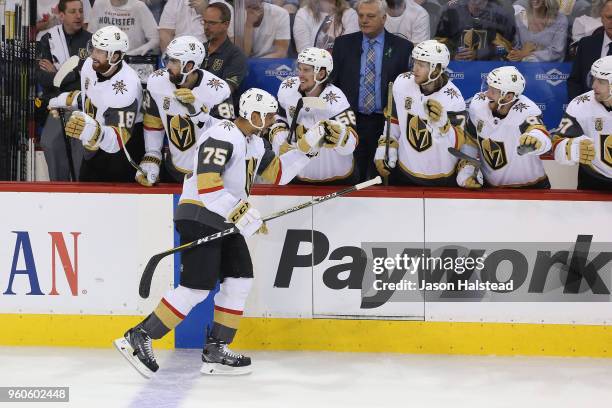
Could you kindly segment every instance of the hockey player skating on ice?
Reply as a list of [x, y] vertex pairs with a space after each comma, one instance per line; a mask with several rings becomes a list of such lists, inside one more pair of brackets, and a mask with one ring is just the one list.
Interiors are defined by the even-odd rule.
[[208, 115], [212, 108], [230, 97], [230, 89], [227, 83], [213, 74], [199, 68], [206, 56], [205, 48], [199, 40], [192, 36], [180, 36], [169, 42], [166, 53], [168, 59], [165, 69], [158, 70], [149, 76], [143, 102], [144, 122], [145, 155], [140, 164], [147, 176], [138, 171], [135, 179], [144, 186], [151, 186], [157, 182], [160, 176], [160, 166], [162, 159], [162, 149], [165, 133], [168, 139], [169, 154], [164, 163], [168, 176], [161, 177], [164, 182], [182, 182], [185, 174], [190, 174], [198, 136], [218, 121]]
[[66, 135], [81, 140], [85, 150], [79, 177], [80, 181], [99, 181], [130, 182], [134, 176], [134, 171], [122, 150], [126, 148], [133, 160], [138, 160], [142, 157], [144, 148], [140, 110], [142, 91], [140, 80], [137, 74], [123, 59], [125, 52], [129, 49], [128, 36], [114, 25], [100, 28], [92, 37], [89, 51], [91, 56], [84, 62], [81, 73], [81, 90], [61, 94], [49, 101], [49, 109], [77, 109], [71, 116], [65, 127]]
[[[399, 75], [393, 85], [393, 97], [394, 105], [393, 116], [386, 126], [383, 134], [380, 138], [374, 161], [379, 174], [384, 177], [390, 176], [390, 184], [434, 186], [455, 186], [455, 172], [458, 160], [447, 151], [450, 146], [458, 149], [465, 143], [464, 128], [466, 117], [466, 106], [460, 91], [449, 79], [445, 71], [451, 58], [446, 46], [435, 40], [427, 40], [418, 44], [412, 51], [413, 67], [411, 72]], [[387, 149], [387, 125], [391, 124], [389, 145]]]
[[568, 106], [559, 125], [554, 131], [554, 156], [556, 161], [562, 164], [569, 165], [579, 164], [578, 175], [578, 189], [612, 190], [612, 56], [606, 56], [594, 62], [591, 68], [590, 74], [592, 78], [592, 90], [574, 98]]
[[[322, 119], [333, 137], [310, 163], [298, 173], [296, 180], [307, 183], [328, 184], [354, 184], [354, 162], [353, 153], [358, 142], [355, 126], [355, 115], [343, 92], [328, 81], [333, 69], [332, 55], [328, 51], [318, 48], [310, 47], [303, 50], [297, 57], [299, 76], [285, 79], [279, 88], [278, 99], [280, 107], [279, 122], [272, 126], [269, 137], [275, 152], [284, 152], [291, 146], [296, 147], [297, 136], [304, 133]], [[321, 107], [300, 108], [301, 97], [321, 97]], [[294, 131], [290, 136], [292, 124]]]
[[276, 99], [265, 91], [253, 88], [246, 91], [240, 98], [240, 117], [233, 122], [225, 120], [219, 122], [202, 135], [197, 144], [192, 166], [193, 174], [185, 178], [182, 194], [175, 215], [175, 224], [183, 244], [225, 229], [234, 224], [242, 234], [230, 235], [186, 251], [182, 254], [180, 284], [165, 295], [155, 310], [144, 321], [127, 331], [123, 338], [115, 340], [116, 347], [141, 374], [148, 377], [159, 369], [151, 345], [151, 339], [160, 339], [180, 323], [195, 305], [203, 301], [219, 280], [221, 284], [215, 299], [214, 323], [207, 336], [202, 355], [203, 364], [201, 372], [205, 374], [241, 374], [250, 372], [251, 358], [232, 351], [227, 346], [233, 341], [253, 279], [253, 268], [245, 238], [265, 229], [259, 213], [247, 201], [255, 175], [275, 184], [286, 184], [316, 155], [326, 135], [324, 124], [318, 123], [301, 136], [296, 148], [277, 157], [259, 135], [274, 123], [278, 105]]
[[[543, 123], [540, 108], [532, 101], [522, 94], [526, 84], [523, 75], [513, 66], [495, 68], [486, 77], [487, 90], [473, 96], [469, 108], [469, 121], [466, 127], [466, 133], [478, 146], [478, 152], [482, 158], [482, 169], [486, 185], [502, 187], [551, 188], [539, 156], [549, 151], [552, 145], [547, 129]], [[479, 172], [475, 175], [474, 165], [461, 162], [457, 177], [458, 186], [473, 188], [482, 186], [482, 177]], [[466, 146], [465, 151], [470, 149]]]

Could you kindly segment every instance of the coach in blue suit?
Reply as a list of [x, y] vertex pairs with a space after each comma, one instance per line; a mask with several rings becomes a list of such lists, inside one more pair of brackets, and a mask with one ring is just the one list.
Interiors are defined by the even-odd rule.
[[408, 71], [410, 57], [413, 46], [411, 42], [387, 32], [384, 28], [386, 17], [385, 3], [380, 0], [361, 0], [357, 3], [360, 31], [339, 37], [335, 41], [332, 54], [334, 63], [333, 83], [343, 91], [356, 114], [356, 128], [359, 138], [359, 143], [354, 154], [359, 179], [363, 181], [377, 175], [373, 161], [378, 139], [384, 129], [384, 117], [382, 113], [386, 104], [388, 84], [400, 74]]
[[612, 55], [612, 0], [607, 0], [601, 11], [602, 27], [594, 31], [592, 35], [583, 38], [578, 42], [576, 55], [572, 66], [572, 70], [567, 82], [569, 101], [591, 89], [588, 79], [589, 74], [592, 64], [598, 59], [608, 55]]

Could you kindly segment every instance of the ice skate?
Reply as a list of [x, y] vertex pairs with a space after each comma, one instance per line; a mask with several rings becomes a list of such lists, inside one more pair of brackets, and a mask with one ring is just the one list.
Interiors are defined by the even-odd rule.
[[125, 333], [124, 337], [115, 340], [114, 344], [117, 349], [138, 372], [146, 378], [150, 378], [159, 368], [152, 350], [151, 342], [151, 338], [143, 328], [136, 327], [129, 330]]
[[251, 373], [251, 361], [250, 357], [245, 356], [230, 350], [225, 342], [209, 339], [203, 350], [202, 357], [203, 364], [201, 370], [201, 374], [212, 375], [242, 375]]

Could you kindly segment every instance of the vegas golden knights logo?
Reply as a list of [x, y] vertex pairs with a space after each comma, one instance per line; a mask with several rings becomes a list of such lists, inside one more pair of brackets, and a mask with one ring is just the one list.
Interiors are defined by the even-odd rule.
[[608, 166], [612, 167], [612, 135], [600, 135], [601, 145], [601, 161], [608, 165]]
[[94, 105], [89, 97], [86, 97], [84, 107], [84, 112], [90, 117], [95, 119], [96, 117], [97, 111], [97, 107]]
[[195, 144], [196, 139], [195, 136], [194, 124], [187, 118], [180, 115], [176, 115], [172, 116], [168, 115], [167, 118], [168, 122], [169, 136], [170, 141], [181, 151], [185, 151]]
[[418, 152], [422, 152], [428, 149], [432, 146], [432, 140], [431, 136], [426, 127], [426, 124], [417, 116], [408, 115], [409, 121], [408, 119], [407, 131], [408, 141], [413, 148]]
[[468, 29], [463, 31], [461, 39], [461, 44], [465, 47], [473, 50], [485, 48], [487, 43], [487, 31], [485, 30]]
[[601, 118], [596, 118], [595, 121], [595, 130], [599, 132], [603, 130], [603, 119]]
[[90, 79], [88, 78], [86, 78], [84, 86], [86, 91], [88, 90], [90, 82]]
[[410, 97], [406, 97], [405, 100], [405, 110], [409, 111], [410, 109], [411, 111], [412, 103], [412, 98]]
[[290, 106], [289, 109], [289, 115], [291, 118], [295, 115], [296, 107], [294, 106]]
[[253, 158], [249, 158], [251, 159], [246, 160], [245, 191], [248, 197], [250, 195], [250, 191], [254, 181], [255, 177], [255, 171], [257, 164], [257, 159]]
[[170, 105], [170, 98], [168, 97], [164, 97], [163, 100], [163, 109], [167, 111], [169, 109]]
[[479, 139], [480, 144], [484, 159], [489, 165], [493, 170], [498, 170], [504, 167], [508, 163], [503, 142], [493, 140], [488, 138], [486, 139]]
[[215, 71], [220, 71], [223, 65], [223, 60], [219, 59], [215, 59], [213, 62], [212, 66], [212, 70]]
[[484, 126], [484, 122], [482, 120], [478, 120], [477, 125], [477, 133], [479, 134], [481, 133]]

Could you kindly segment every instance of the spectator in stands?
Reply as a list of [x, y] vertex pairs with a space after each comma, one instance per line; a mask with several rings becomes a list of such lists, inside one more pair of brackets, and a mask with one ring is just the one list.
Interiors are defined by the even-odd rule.
[[579, 16], [575, 19], [572, 28], [572, 41], [573, 43], [577, 42], [584, 37], [591, 35], [596, 29], [602, 26], [601, 11], [605, 3], [605, 0], [593, 0], [590, 13]]
[[228, 37], [228, 32], [230, 20], [230, 10], [224, 3], [211, 3], [205, 11], [203, 18], [205, 34], [208, 40], [204, 45], [207, 51], [202, 68], [225, 80], [229, 86], [232, 94], [232, 99], [216, 106], [211, 115], [226, 119], [235, 119], [235, 111], [239, 98], [238, 90], [248, 71], [248, 65], [246, 56], [243, 51], [232, 43]]
[[[568, 26], [571, 26], [573, 23], [575, 18], [589, 13], [591, 8], [591, 0], [558, 0], [560, 13], [564, 15], [568, 18]], [[519, 6], [526, 9], [530, 0], [518, 0], [514, 3], [514, 7]]]
[[382, 133], [384, 125], [383, 109], [387, 102], [388, 83], [401, 74], [409, 70], [409, 63], [413, 45], [409, 41], [394, 35], [383, 29], [387, 18], [385, 1], [380, 0], [360, 0], [357, 4], [357, 11], [359, 18], [360, 32], [337, 37], [332, 55], [334, 64], [333, 81], [344, 93], [356, 114], [356, 129], [361, 138], [355, 152], [356, 167], [361, 181], [377, 175], [374, 165], [374, 155], [379, 137]]
[[[59, 17], [60, 12], [58, 8], [58, 0], [37, 0], [34, 4], [36, 5], [37, 15], [36, 32], [37, 30], [37, 40], [39, 41], [46, 31], [52, 27], [61, 24], [60, 15]], [[88, 0], [85, 0], [82, 4], [83, 9], [82, 22], [82, 28], [87, 30], [87, 25], [91, 11], [91, 5]]]
[[151, 11], [157, 23], [159, 23], [159, 22], [166, 0], [139, 0], [144, 2]]
[[315, 47], [325, 49], [330, 52], [332, 51], [335, 39], [341, 35], [353, 33], [359, 31], [358, 17], [356, 11], [350, 7], [346, 0], [306, 0], [304, 6], [299, 9], [296, 15], [293, 29], [293, 33], [296, 45], [296, 49], [298, 53], [309, 47]]
[[100, 28], [112, 25], [118, 27], [127, 34], [129, 43], [131, 48], [126, 55], [144, 55], [148, 53], [157, 53], [159, 45], [159, 34], [154, 16], [145, 3], [139, 0], [96, 0], [93, 7], [89, 30], [95, 32]]
[[385, 25], [386, 30], [398, 36], [405, 38], [415, 44], [419, 43], [430, 38], [430, 25], [429, 17], [426, 10], [412, 0], [387, 0], [387, 17]]
[[414, 0], [414, 2], [424, 8], [427, 12], [429, 16], [430, 37], [432, 37], [436, 34], [438, 25], [443, 11], [443, 4], [440, 3], [447, 3], [443, 1], [439, 2], [435, 0]]
[[464, 61], [479, 60], [500, 60], [511, 50], [515, 39], [516, 29], [513, 15], [504, 8], [489, 0], [458, 0], [449, 4], [447, 9], [443, 13], [438, 27], [436, 36], [449, 47], [453, 59]]
[[246, 11], [244, 37], [244, 51], [247, 56], [254, 58], [286, 58], [291, 36], [289, 13], [283, 8], [273, 4], [265, 3], [261, 0], [245, 0]]
[[571, 72], [567, 81], [568, 93], [568, 101], [590, 90], [590, 84], [588, 84], [588, 77], [592, 64], [598, 59], [608, 55], [612, 55], [612, 0], [607, 0], [604, 5], [601, 11], [601, 19], [603, 27], [594, 31], [592, 35], [583, 38], [578, 42], [576, 56], [573, 63]]
[[296, 14], [298, 10], [300, 5], [300, 1], [298, 0], [264, 0], [267, 2], [284, 8], [290, 15], [294, 15]]
[[558, 0], [530, 0], [527, 7], [515, 15], [516, 25], [518, 34], [516, 47], [511, 50], [507, 57], [508, 60], [516, 62], [520, 61], [539, 62], [558, 62], [564, 60], [566, 48], [568, 24], [566, 16], [559, 12], [559, 5]]
[[[80, 68], [87, 55], [87, 46], [92, 34], [83, 29], [83, 9], [81, 0], [60, 0], [58, 4], [58, 18], [62, 21], [62, 25], [51, 27], [42, 37], [40, 43], [40, 59], [37, 71], [37, 83], [43, 88], [43, 106], [48, 106], [48, 100], [62, 93], [81, 89]], [[70, 181], [70, 173], [64, 137], [59, 119], [48, 114], [41, 136], [41, 142], [51, 181]], [[76, 55], [81, 59], [79, 66], [67, 75], [58, 89], [53, 86], [53, 80], [58, 70], [70, 57]], [[78, 173], [83, 155], [83, 146], [79, 139], [68, 138], [70, 143], [75, 173], [75, 182], [78, 178]]]
[[233, 29], [233, 7], [225, 1], [221, 0], [168, 0], [161, 15], [159, 23], [159, 27], [160, 47], [163, 54], [168, 44], [176, 37], [184, 35], [193, 35], [204, 43], [206, 39], [202, 22], [202, 15], [209, 4], [221, 2], [230, 8], [232, 18], [229, 25], [228, 34], [232, 41], [234, 36]]

